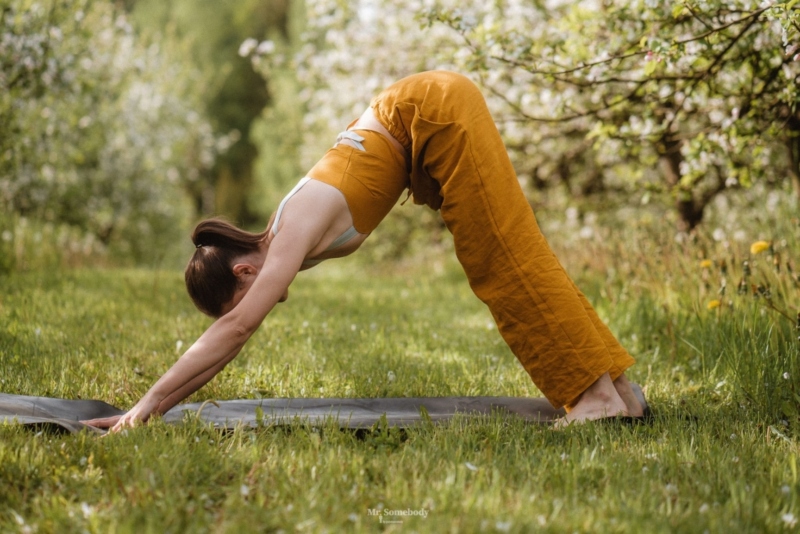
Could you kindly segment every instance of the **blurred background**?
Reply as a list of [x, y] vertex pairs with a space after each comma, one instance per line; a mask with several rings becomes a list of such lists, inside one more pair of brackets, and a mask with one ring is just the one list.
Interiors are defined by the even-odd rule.
[[[590, 243], [639, 228], [665, 233], [679, 241], [704, 234], [712, 244], [775, 238], [771, 230], [778, 222], [794, 228], [800, 183], [800, 115], [798, 111], [798, 2], [714, 2], [478, 0], [122, 0], [0, 0], [0, 273], [67, 266], [98, 265], [182, 266], [191, 251], [188, 235], [194, 222], [219, 214], [248, 229], [261, 230], [280, 199], [332, 143], [336, 133], [364, 110], [372, 96], [400, 77], [427, 69], [451, 69], [471, 77], [485, 93], [522, 184], [548, 237], [561, 243]], [[449, 250], [449, 239], [437, 213], [408, 203], [394, 211], [365, 246], [364, 259], [375, 262], [397, 260], [427, 251]]]

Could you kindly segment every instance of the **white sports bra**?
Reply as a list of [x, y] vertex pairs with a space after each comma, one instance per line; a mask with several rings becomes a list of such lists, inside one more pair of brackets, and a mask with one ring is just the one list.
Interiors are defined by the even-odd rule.
[[[278, 232], [278, 224], [283, 210], [287, 201], [301, 189], [311, 178], [307, 176], [301, 179], [280, 203], [271, 230], [275, 236]], [[326, 252], [337, 249], [355, 237], [358, 233], [356, 229], [352, 225], [333, 241], [325, 250]], [[313, 266], [325, 260], [322, 259], [308, 259], [303, 261], [303, 266]]]

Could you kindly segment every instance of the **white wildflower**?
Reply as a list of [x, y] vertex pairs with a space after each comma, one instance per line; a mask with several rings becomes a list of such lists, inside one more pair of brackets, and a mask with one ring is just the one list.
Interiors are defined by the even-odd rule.
[[246, 38], [241, 44], [238, 51], [239, 56], [246, 57], [250, 55], [256, 48], [259, 44], [257, 40], [253, 38]]
[[275, 43], [270, 40], [263, 41], [257, 46], [256, 51], [259, 54], [263, 55], [270, 54], [275, 51]]

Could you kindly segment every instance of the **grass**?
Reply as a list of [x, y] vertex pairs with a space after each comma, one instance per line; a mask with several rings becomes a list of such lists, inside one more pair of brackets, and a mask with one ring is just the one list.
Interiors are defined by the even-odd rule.
[[[682, 244], [656, 237], [619, 246], [610, 241], [561, 243], [560, 256], [608, 323], [638, 360], [629, 377], [645, 386], [656, 417], [650, 426], [590, 425], [558, 431], [502, 418], [464, 419], [402, 431], [380, 425], [366, 433], [299, 425], [218, 432], [191, 420], [180, 427], [154, 423], [110, 437], [56, 434], [0, 425], [0, 532], [532, 532], [779, 532], [796, 530], [800, 511], [796, 392], [800, 373], [793, 325], [751, 295], [733, 295], [746, 245], [724, 249], [709, 240]], [[540, 395], [496, 332], [487, 310], [471, 293], [454, 259], [446, 255], [417, 267], [397, 264], [379, 270], [346, 259], [303, 274], [293, 285], [289, 301], [278, 308], [233, 363], [190, 400], [299, 396], [337, 396]], [[13, 274], [0, 279], [0, 390], [7, 393], [101, 399], [121, 407], [130, 407], [209, 323], [187, 301], [178, 272], [110, 269]], [[752, 257], [754, 284], [771, 283], [773, 306], [794, 310], [796, 288], [786, 273], [773, 273], [765, 256]], [[716, 266], [704, 274], [698, 262], [737, 255], [730, 268], [728, 290], [720, 307], [707, 311], [706, 303], [717, 296]], [[386, 524], [368, 510], [424, 510], [427, 517], [401, 517], [402, 524]], [[789, 260], [796, 239], [790, 238], [780, 251]]]

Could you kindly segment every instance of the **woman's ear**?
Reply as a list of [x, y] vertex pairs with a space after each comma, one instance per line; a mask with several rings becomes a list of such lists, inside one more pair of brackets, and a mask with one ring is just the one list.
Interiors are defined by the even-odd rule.
[[251, 264], [242, 262], [244, 263], [237, 263], [233, 266], [232, 270], [234, 274], [237, 278], [241, 279], [246, 276], [250, 275], [254, 275], [258, 273], [258, 269]]

